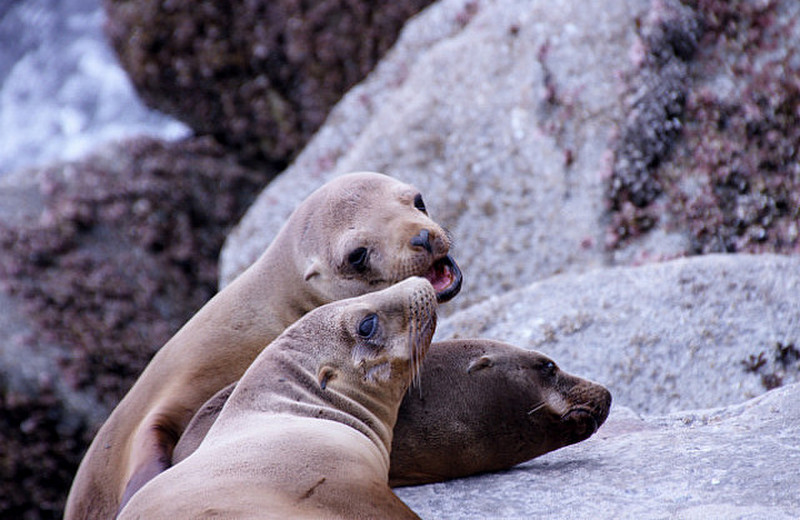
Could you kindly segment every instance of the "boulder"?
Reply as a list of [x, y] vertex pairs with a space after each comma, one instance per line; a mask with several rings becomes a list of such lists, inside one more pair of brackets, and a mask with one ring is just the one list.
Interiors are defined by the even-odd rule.
[[547, 1], [507, 1], [492, 3], [446, 0], [432, 6], [406, 26], [397, 44], [367, 80], [349, 92], [299, 159], [264, 191], [226, 243], [222, 256], [222, 282], [228, 282], [254, 259], [270, 241], [293, 208], [315, 187], [337, 174], [361, 169], [381, 171], [416, 185], [422, 191], [433, 217], [449, 228], [456, 240], [455, 254], [465, 274], [464, 290], [452, 306], [461, 307], [559, 272], [576, 271], [605, 264], [603, 178], [609, 175], [614, 141], [625, 118], [625, 78], [634, 75], [639, 67], [629, 54], [639, 41], [636, 21], [647, 16], [650, 0], [627, 0], [596, 4], [574, 1], [560, 3], [557, 10]]
[[591, 439], [550, 453], [507, 471], [429, 485], [396, 489], [398, 495], [424, 519], [515, 518], [695, 518], [796, 519], [800, 504], [795, 477], [800, 471], [800, 459], [796, 439], [800, 423], [800, 320], [800, 258], [771, 255], [711, 255], [633, 268], [604, 269], [578, 275], [561, 275], [489, 300], [444, 320], [437, 330], [437, 338], [480, 336], [499, 339], [547, 353], [569, 372], [597, 380], [610, 388], [614, 401], [609, 419]]
[[82, 453], [107, 414], [126, 392], [154, 352], [214, 293], [217, 285], [217, 254], [226, 233], [252, 199], [250, 195], [264, 184], [262, 174], [241, 166], [218, 144], [207, 138], [168, 143], [150, 139], [137, 139], [99, 148], [84, 160], [13, 173], [0, 179], [0, 332], [5, 339], [0, 346], [0, 443], [5, 449], [0, 474], [4, 487], [0, 503], [0, 516], [12, 518], [58, 518]]
[[331, 106], [351, 87], [363, 78], [392, 44], [405, 21], [433, 0], [414, 0], [381, 2], [330, 0], [307, 2], [292, 0], [204, 1], [104, 0], [108, 20], [106, 31], [116, 52], [142, 98], [150, 106], [184, 121], [197, 133], [212, 135], [248, 159], [281, 163], [297, 153], [324, 120]]
[[[681, 2], [674, 0], [620, 0], [604, 3], [528, 1], [489, 2], [441, 0], [408, 23], [395, 46], [369, 77], [345, 96], [298, 159], [267, 188], [227, 240], [221, 256], [221, 281], [227, 283], [260, 255], [295, 206], [312, 190], [335, 175], [354, 170], [379, 170], [419, 186], [434, 217], [448, 227], [456, 239], [455, 255], [466, 275], [462, 295], [445, 309], [446, 313], [558, 273], [579, 272], [605, 265], [633, 265], [711, 251], [796, 252], [800, 242], [800, 188], [798, 184], [795, 76], [780, 76], [780, 70], [795, 70], [797, 59], [785, 44], [800, 31], [800, 4], [791, 1]], [[730, 62], [751, 64], [743, 69], [726, 67]], [[749, 95], [736, 105], [737, 91]], [[736, 179], [739, 164], [746, 177]]]
[[778, 386], [800, 380], [800, 258], [775, 255], [721, 255], [717, 254], [645, 265], [637, 268], [620, 267], [552, 277], [522, 289], [494, 297], [441, 321], [437, 328], [436, 339], [459, 337], [487, 337], [547, 353], [566, 371], [598, 381], [609, 388], [616, 403], [649, 414], [736, 404]]
[[689, 520], [720, 519], [759, 520], [795, 520], [800, 509], [796, 477], [800, 469], [796, 438], [800, 423], [800, 384], [792, 384], [738, 405], [655, 416], [640, 416], [625, 406], [615, 406], [604, 426], [589, 440], [550, 453], [504, 472], [418, 487], [399, 488], [394, 491], [422, 518], [463, 519], [502, 518], [506, 520], [540, 518], [556, 520], [581, 518], [608, 519], [628, 518], [647, 519], [679, 518]]

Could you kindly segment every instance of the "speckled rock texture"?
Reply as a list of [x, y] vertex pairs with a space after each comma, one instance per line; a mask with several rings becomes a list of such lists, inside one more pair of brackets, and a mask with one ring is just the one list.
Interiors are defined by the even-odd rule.
[[[659, 126], [644, 118], [629, 118], [623, 133], [627, 137], [618, 148], [608, 196], [612, 209], [607, 241], [617, 256], [624, 257], [630, 243], [635, 254], [651, 234], [680, 233], [687, 242], [685, 249], [691, 253], [726, 252], [800, 252], [800, 40], [800, 2], [772, 0], [686, 0], [683, 15], [675, 17], [678, 31], [686, 31], [690, 19], [684, 14], [694, 12], [702, 24], [691, 55], [672, 46], [663, 46], [650, 35], [649, 49], [663, 48], [658, 61], [645, 52], [643, 70], [673, 70], [660, 77], [678, 81], [659, 105], [666, 107]], [[649, 103], [648, 93], [660, 90], [645, 88], [633, 107]], [[677, 27], [662, 33], [661, 40], [671, 41]], [[644, 86], [649, 76], [646, 72], [633, 81]], [[644, 146], [629, 146], [641, 142]]]
[[214, 293], [217, 280], [216, 256], [227, 230], [253, 198], [247, 194], [259, 186], [260, 175], [239, 165], [210, 139], [198, 139], [168, 144], [146, 138], [110, 147], [79, 163], [68, 163], [35, 173], [38, 183], [30, 188], [42, 198], [43, 205], [30, 213], [26, 223], [0, 223], [0, 239], [4, 252], [0, 259], [0, 274], [8, 292], [22, 303], [21, 308], [31, 315], [43, 340], [59, 344], [69, 348], [62, 361], [67, 369], [64, 376], [77, 388], [91, 386], [110, 405], [114, 405], [132, 383], [154, 351]]
[[566, 371], [601, 382], [612, 392], [614, 403], [648, 414], [731, 405], [763, 393], [768, 389], [800, 380], [800, 256], [742, 255], [711, 255], [652, 264], [635, 268], [619, 267], [578, 274], [556, 276], [510, 293], [498, 295], [440, 322], [435, 339], [455, 337], [488, 337], [550, 354]]
[[622, 518], [665, 519], [792, 519], [800, 513], [796, 476], [800, 470], [797, 434], [800, 428], [800, 300], [800, 258], [768, 255], [713, 255], [630, 268], [603, 269], [584, 274], [558, 276], [487, 301], [448, 318], [437, 328], [437, 338], [478, 336], [500, 339], [549, 354], [567, 371], [597, 380], [610, 388], [615, 401], [609, 419], [590, 440], [547, 454], [505, 472], [423, 486], [397, 489], [399, 496], [423, 518], [433, 519]]
[[[0, 328], [7, 340], [0, 343], [0, 518], [58, 518], [70, 479], [86, 442], [150, 356], [217, 289], [217, 253], [228, 235], [219, 265], [223, 286], [260, 254], [298, 203], [322, 182], [347, 171], [372, 169], [418, 185], [433, 216], [451, 230], [466, 283], [460, 297], [443, 307], [438, 338], [483, 335], [546, 352], [570, 372], [598, 380], [613, 391], [615, 402], [610, 420], [595, 437], [504, 473], [399, 491], [424, 518], [621, 518], [798, 518], [800, 511], [796, 490], [800, 333], [800, 161], [800, 53], [800, 4], [793, 0], [616, 0], [609, 2], [525, 0], [440, 0], [412, 20], [383, 60], [404, 19], [426, 3], [317, 2], [310, 11], [297, 2], [107, 2], [109, 35], [147, 103], [187, 120], [200, 136], [170, 145], [146, 138], [100, 149], [84, 160], [33, 171], [17, 171], [0, 181]], [[233, 233], [227, 231], [270, 179], [320, 128], [308, 146], [262, 194]], [[695, 253], [763, 253], [708, 256], [633, 267]], [[330, 106], [377, 63], [377, 67], [329, 113]], [[17, 79], [14, 95], [25, 97], [26, 81]], [[90, 112], [63, 121], [94, 121]], [[80, 16], [64, 23], [74, 28], [88, 21]], [[64, 84], [65, 93], [85, 93], [86, 89]]]
[[419, 186], [434, 217], [450, 229], [456, 239], [455, 254], [467, 276], [462, 294], [446, 312], [559, 273], [584, 271], [601, 265], [632, 265], [711, 251], [792, 252], [797, 251], [800, 215], [795, 117], [800, 107], [792, 89], [798, 75], [779, 76], [779, 70], [792, 70], [798, 58], [791, 45], [800, 30], [799, 4], [790, 1], [684, 2], [673, 0], [625, 0], [592, 4], [575, 2], [517, 1], [492, 2], [444, 0], [424, 11], [407, 26], [395, 47], [368, 78], [347, 94], [299, 158], [267, 188], [228, 239], [222, 253], [222, 284], [227, 283], [258, 256], [296, 205], [312, 190], [336, 174], [365, 169], [382, 171]]
[[124, 69], [128, 72], [137, 90], [147, 104], [183, 121], [199, 134], [211, 134], [247, 159], [280, 163], [295, 155], [322, 123], [331, 107], [351, 87], [363, 78], [392, 44], [405, 21], [433, 0], [409, 0], [382, 2], [331, 0], [302, 2], [297, 0], [209, 1], [104, 0], [104, 5], [108, 14], [107, 33]]
[[604, 160], [624, 114], [620, 97], [625, 85], [621, 77], [636, 70], [627, 53], [636, 40], [635, 19], [645, 15], [649, 1], [636, 0], [590, 5], [580, 2], [563, 2], [554, 10], [549, 2], [524, 0], [493, 3], [454, 1], [438, 2], [407, 26], [397, 45], [366, 82], [351, 91], [299, 159], [266, 189], [227, 242], [222, 259], [223, 283], [247, 266], [272, 238], [291, 210], [313, 189], [336, 174], [365, 169], [385, 172], [420, 188], [433, 217], [449, 228], [456, 240], [455, 255], [466, 275], [464, 289], [453, 305], [464, 306], [495, 293], [506, 291], [561, 271], [604, 263], [601, 227]]
[[149, 139], [137, 139], [104, 148], [83, 161], [16, 173], [2, 179], [0, 186], [0, 328], [6, 338], [0, 346], [0, 404], [5, 422], [20, 420], [16, 428], [0, 428], [0, 446], [9, 447], [0, 466], [0, 479], [5, 483], [0, 512], [16, 518], [58, 518], [80, 456], [103, 419], [131, 385], [155, 351], [215, 292], [217, 281], [217, 255], [227, 230], [241, 215], [264, 180], [262, 174], [240, 166], [220, 145], [205, 137], [169, 144]]
[[595, 435], [587, 441], [558, 450], [504, 472], [419, 487], [396, 489], [397, 494], [424, 519], [455, 520], [494, 518], [508, 520], [538, 518], [553, 520], [591, 519], [698, 520], [795, 520], [800, 510], [796, 476], [800, 470], [800, 453], [797, 448], [797, 433], [800, 428], [800, 384], [792, 384], [735, 406], [642, 417], [626, 407], [614, 406], [608, 420]]

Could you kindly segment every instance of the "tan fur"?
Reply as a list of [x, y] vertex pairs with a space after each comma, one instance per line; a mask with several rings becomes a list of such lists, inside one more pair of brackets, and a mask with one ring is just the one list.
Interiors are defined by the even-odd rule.
[[[214, 297], [161, 348], [97, 434], [77, 472], [66, 505], [65, 520], [111, 518], [123, 502], [150, 479], [170, 465], [174, 445], [198, 408], [219, 390], [240, 378], [257, 354], [292, 323], [311, 310], [323, 304], [385, 288], [412, 275], [436, 276], [436, 268], [447, 256], [450, 245], [446, 232], [413, 204], [417, 189], [378, 173], [356, 173], [337, 178], [313, 193], [293, 214], [267, 250], [250, 268]], [[369, 248], [369, 269], [358, 273], [348, 262], [348, 254], [356, 247]], [[429, 230], [429, 247], [415, 246], [412, 239], [424, 229]]]
[[[437, 297], [428, 281], [414, 277], [385, 290], [318, 308], [299, 320], [258, 356], [239, 382], [202, 444], [190, 457], [154, 478], [136, 493], [120, 514], [120, 519], [191, 518], [213, 515], [228, 518], [374, 518], [401, 519], [418, 517], [393, 494], [388, 485], [389, 452], [399, 404], [429, 346], [435, 325]], [[358, 336], [360, 322], [374, 314], [378, 323], [375, 334], [368, 339]]]

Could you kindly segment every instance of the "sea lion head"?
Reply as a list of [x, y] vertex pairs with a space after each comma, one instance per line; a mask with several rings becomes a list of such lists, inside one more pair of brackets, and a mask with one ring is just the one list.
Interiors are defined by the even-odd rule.
[[435, 482], [489, 471], [502, 470], [559, 448], [584, 440], [593, 434], [607, 418], [612, 396], [603, 386], [563, 372], [548, 356], [504, 343], [483, 339], [455, 339], [436, 343], [427, 357], [422, 374], [421, 391], [408, 392], [400, 407], [391, 453], [390, 482], [392, 486]]
[[319, 303], [326, 303], [380, 290], [412, 276], [426, 277], [434, 288], [440, 303], [452, 298], [460, 291], [462, 275], [455, 261], [450, 255], [451, 239], [443, 228], [429, 217], [422, 195], [415, 187], [379, 173], [361, 172], [341, 176], [324, 185], [307, 198], [290, 219], [296, 222], [292, 227], [296, 252], [297, 270], [302, 273], [306, 291]]
[[507, 389], [513, 398], [508, 400], [504, 406], [510, 407], [504, 411], [516, 421], [528, 424], [529, 438], [538, 440], [529, 444], [532, 448], [538, 445], [536, 456], [564, 446], [582, 441], [594, 434], [607, 418], [611, 403], [611, 393], [604, 387], [591, 381], [566, 373], [551, 359], [542, 353], [514, 348], [510, 349], [508, 345], [496, 344], [481, 355], [474, 357], [466, 368], [471, 377], [486, 379], [487, 384], [499, 385], [503, 390]]
[[[412, 277], [380, 291], [330, 305], [323, 308], [331, 311], [328, 325], [325, 331], [314, 332], [321, 349], [315, 355], [317, 362], [317, 380], [321, 389], [327, 392], [335, 392], [354, 400], [369, 409], [378, 408], [388, 415], [384, 419], [392, 426], [403, 394], [419, 373], [420, 365], [429, 348], [436, 323], [437, 298], [432, 286], [425, 278]], [[329, 349], [333, 342], [344, 348]]]

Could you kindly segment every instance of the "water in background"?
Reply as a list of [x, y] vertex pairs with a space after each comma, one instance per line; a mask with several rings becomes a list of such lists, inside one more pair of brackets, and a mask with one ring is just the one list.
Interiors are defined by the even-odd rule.
[[176, 139], [188, 134], [190, 130], [180, 122], [146, 108], [138, 98], [128, 78], [120, 66], [102, 31], [105, 15], [98, 0], [0, 0], [0, 176], [15, 170], [58, 160], [79, 159], [103, 142], [143, 134], [169, 139]]

